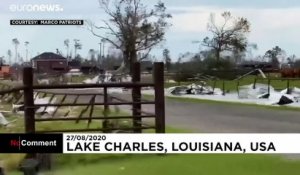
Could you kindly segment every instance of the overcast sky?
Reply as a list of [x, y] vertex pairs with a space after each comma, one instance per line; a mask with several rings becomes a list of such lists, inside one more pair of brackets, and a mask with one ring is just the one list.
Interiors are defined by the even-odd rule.
[[[206, 36], [210, 34], [207, 31], [207, 24], [210, 13], [214, 13], [219, 14], [224, 11], [231, 11], [234, 16], [240, 16], [248, 18], [251, 24], [251, 32], [248, 37], [250, 42], [258, 44], [258, 50], [252, 53], [255, 55], [262, 54], [267, 50], [277, 45], [286, 50], [288, 55], [295, 54], [300, 56], [300, 19], [300, 0], [253, 0], [249, 1], [241, 0], [162, 0], [166, 4], [168, 11], [174, 16], [171, 20], [172, 26], [168, 31], [166, 37], [166, 41], [163, 45], [159, 46], [152, 52], [157, 58], [161, 57], [163, 48], [168, 48], [171, 52], [174, 61], [178, 55], [185, 52], [195, 52], [199, 50], [199, 44], [193, 44], [192, 41], [202, 40]], [[25, 49], [24, 42], [29, 40], [29, 56], [34, 57], [38, 53], [49, 51], [55, 52], [57, 47], [65, 54], [66, 50], [63, 44], [64, 39], [79, 39], [83, 45], [83, 49], [78, 51], [82, 56], [87, 57], [89, 49], [99, 50], [99, 38], [95, 37], [87, 30], [83, 27], [69, 26], [9, 26], [9, 19], [87, 19], [95, 21], [99, 21], [106, 18], [106, 17], [99, 7], [98, 0], [87, 0], [83, 1], [67, 0], [1, 0], [0, 9], [0, 37], [1, 41], [0, 48], [0, 56], [6, 56], [7, 50], [10, 49], [14, 52], [14, 47], [11, 41], [14, 38], [18, 38], [21, 43], [19, 47], [20, 53], [25, 58]], [[63, 12], [14, 12], [10, 11], [10, 6], [16, 4], [20, 5], [29, 4], [58, 4], [63, 8]], [[150, 7], [157, 1], [153, 0], [144, 0], [142, 1]]]

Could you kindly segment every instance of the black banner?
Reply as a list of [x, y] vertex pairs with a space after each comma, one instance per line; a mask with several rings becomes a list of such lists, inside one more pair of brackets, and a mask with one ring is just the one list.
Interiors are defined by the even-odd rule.
[[14, 20], [10, 20], [10, 25], [84, 25], [84, 20], [28, 20], [20, 19], [16, 19]]
[[62, 153], [63, 151], [63, 135], [61, 134], [0, 134], [0, 153]]

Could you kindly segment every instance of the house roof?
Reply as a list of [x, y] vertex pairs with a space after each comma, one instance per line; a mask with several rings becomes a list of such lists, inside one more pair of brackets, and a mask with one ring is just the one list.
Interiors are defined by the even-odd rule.
[[45, 60], [48, 59], [55, 59], [66, 60], [66, 58], [60, 55], [50, 52], [45, 52], [41, 54], [36, 56], [37, 57], [32, 58], [32, 60], [36, 60], [41, 59]]

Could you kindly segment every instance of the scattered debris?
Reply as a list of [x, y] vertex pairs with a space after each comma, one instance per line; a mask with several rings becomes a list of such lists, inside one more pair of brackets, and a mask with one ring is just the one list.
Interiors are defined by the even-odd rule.
[[234, 80], [239, 80], [255, 72], [258, 72], [265, 80], [267, 78], [263, 71], [260, 69], [256, 69], [252, 70], [249, 72], [241, 76], [240, 76]]
[[23, 113], [24, 111], [24, 104], [25, 103], [21, 102], [17, 104], [12, 104], [12, 112], [15, 113]]
[[222, 94], [222, 92], [221, 90], [217, 88], [213, 89], [212, 87], [208, 86], [207, 86], [205, 82], [201, 82], [200, 81], [201, 85], [193, 84], [195, 83], [185, 86], [179, 86], [171, 87], [167, 90], [169, 94], [176, 95], [193, 94], [195, 95], [200, 94], [212, 95], [215, 94]]
[[16, 121], [16, 120], [11, 121], [7, 121], [7, 120], [1, 112], [0, 115], [0, 126], [5, 126], [6, 127], [12, 123]]
[[[39, 114], [47, 113], [51, 115], [53, 114], [57, 107], [50, 106], [48, 107], [42, 107], [38, 108], [35, 112]], [[51, 102], [50, 99], [51, 101], [51, 97], [47, 97], [43, 98], [36, 98], [34, 102], [36, 104], [54, 104], [56, 102], [56, 98], [53, 98]]]
[[175, 83], [177, 82], [173, 80], [169, 80], [166, 82], [171, 83]]
[[0, 113], [0, 125], [3, 126], [7, 126], [9, 123], [3, 115], [4, 114]]
[[294, 98], [286, 95], [282, 95], [277, 104], [279, 105], [283, 105], [290, 104], [296, 102], [292, 99]]
[[70, 69], [69, 72], [68, 72], [64, 75], [69, 76], [81, 76], [83, 73], [79, 70], [81, 69]]
[[284, 94], [288, 94], [292, 95], [298, 100], [300, 100], [300, 88], [294, 87], [293, 88], [287, 89], [282, 90], [281, 93]]
[[39, 80], [38, 78], [37, 82], [38, 80], [38, 84], [43, 85], [49, 85], [50, 84], [50, 80], [48, 79], [41, 79]]
[[99, 83], [99, 77], [101, 76], [95, 76], [95, 77], [91, 79], [89, 78], [83, 81], [84, 84], [95, 84]]
[[294, 96], [286, 94], [283, 94], [279, 92], [274, 91], [276, 92], [271, 93], [269, 97], [269, 100], [272, 102], [269, 104], [274, 105], [283, 105], [290, 104], [296, 102], [297, 102], [297, 101]]
[[[56, 109], [58, 107], [48, 106], [50, 107], [44, 106], [46, 107], [41, 107], [36, 109], [35, 113], [40, 114], [48, 113], [48, 114], [52, 115]], [[46, 97], [42, 98], [37, 97], [34, 102], [36, 104], [54, 104], [56, 102], [56, 98], [51, 99], [50, 97]], [[25, 103], [21, 102], [17, 104], [12, 104], [12, 112], [15, 113], [21, 114], [24, 113], [24, 104]]]
[[274, 88], [271, 86], [267, 87], [269, 86], [265, 84], [261, 84], [257, 83], [255, 85], [253, 84], [242, 86], [239, 87], [239, 91], [238, 96], [239, 98], [248, 99], [253, 99], [268, 98], [269, 96], [269, 91], [273, 93], [274, 92], [275, 92]]
[[[202, 85], [192, 84], [185, 86], [176, 86], [166, 89], [166, 95], [172, 95], [200, 99], [206, 99], [210, 100], [223, 101], [251, 103], [267, 105], [288, 105], [300, 107], [300, 88], [295, 87], [288, 90], [287, 89], [280, 91], [276, 91], [273, 87], [266, 84], [262, 84], [258, 83], [241, 86], [239, 88], [239, 93], [227, 93], [224, 96], [221, 89], [216, 88], [214, 89], [207, 85], [203, 82], [200, 83]], [[149, 90], [142, 91], [147, 94], [152, 94], [153, 92]], [[289, 94], [286, 93], [289, 92]]]
[[132, 81], [132, 77], [128, 75], [114, 75], [111, 73], [104, 73], [106, 74], [102, 74], [98, 75], [91, 79], [89, 78], [83, 81], [84, 84], [96, 84], [108, 82], [130, 82]]

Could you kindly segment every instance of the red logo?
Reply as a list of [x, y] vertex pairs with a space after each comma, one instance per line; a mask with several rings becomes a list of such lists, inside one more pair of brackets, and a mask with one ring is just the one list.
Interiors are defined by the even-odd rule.
[[19, 147], [20, 145], [20, 141], [18, 140], [11, 140], [10, 142], [10, 146], [13, 147]]

